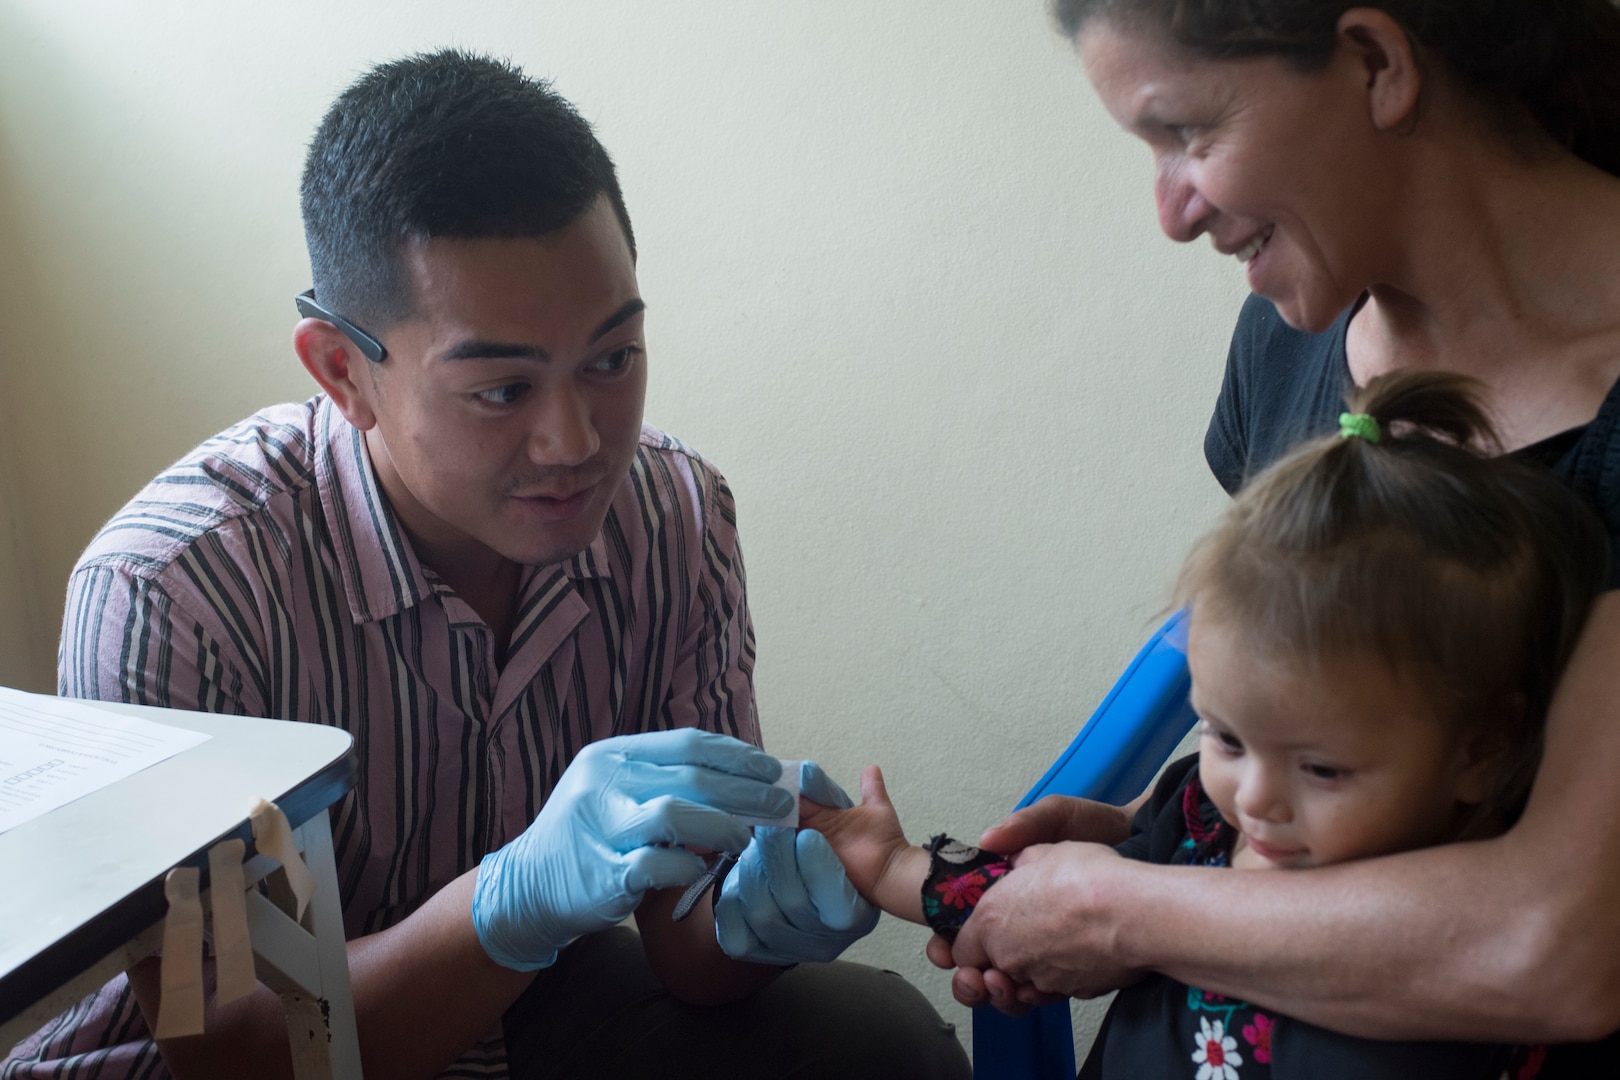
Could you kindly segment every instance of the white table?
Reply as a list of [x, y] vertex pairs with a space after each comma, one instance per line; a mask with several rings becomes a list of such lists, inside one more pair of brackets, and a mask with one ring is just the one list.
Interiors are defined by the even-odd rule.
[[[164, 876], [175, 866], [198, 866], [207, 886], [208, 848], [232, 836], [245, 840], [249, 883], [275, 870], [273, 862], [255, 854], [248, 815], [261, 797], [284, 811], [318, 885], [301, 924], [250, 889], [248, 915], [259, 980], [280, 993], [286, 1005], [298, 1077], [361, 1077], [327, 808], [354, 786], [356, 770], [351, 737], [342, 730], [316, 725], [100, 703], [100, 707], [210, 734], [208, 741], [0, 835], [0, 1054], [121, 970], [157, 950], [165, 911]], [[270, 879], [270, 896], [276, 899], [279, 875]]]

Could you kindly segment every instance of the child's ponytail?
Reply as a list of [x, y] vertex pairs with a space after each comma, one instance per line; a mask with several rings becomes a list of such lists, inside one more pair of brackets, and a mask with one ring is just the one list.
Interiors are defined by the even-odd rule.
[[[1394, 440], [1413, 437], [1441, 440], [1457, 447], [1470, 447], [1489, 455], [1500, 451], [1492, 423], [1475, 396], [1479, 384], [1466, 376], [1436, 372], [1405, 372], [1376, 378], [1365, 387], [1354, 388], [1347, 400], [1352, 415], [1367, 415], [1376, 422], [1381, 442], [1385, 433]], [[1341, 438], [1346, 435], [1341, 422]]]

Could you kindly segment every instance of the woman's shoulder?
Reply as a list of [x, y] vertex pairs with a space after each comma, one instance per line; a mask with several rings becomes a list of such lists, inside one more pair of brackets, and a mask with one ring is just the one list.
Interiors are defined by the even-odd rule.
[[1531, 458], [1540, 460], [1562, 476], [1572, 489], [1597, 513], [1609, 535], [1611, 544], [1610, 588], [1620, 587], [1620, 381], [1608, 393], [1597, 414], [1587, 425], [1527, 449]]
[[1205, 455], [1213, 472], [1228, 492], [1235, 492], [1247, 478], [1265, 468], [1301, 442], [1333, 429], [1350, 381], [1345, 343], [1347, 328], [1356, 307], [1347, 308], [1329, 328], [1320, 332], [1302, 331], [1287, 325], [1270, 301], [1253, 294], [1244, 303], [1232, 335], [1223, 384], [1206, 434]]

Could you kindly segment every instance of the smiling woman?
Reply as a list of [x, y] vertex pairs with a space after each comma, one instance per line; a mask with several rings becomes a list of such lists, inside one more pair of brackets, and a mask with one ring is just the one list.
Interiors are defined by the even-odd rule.
[[[1057, 0], [1058, 15], [1105, 107], [1153, 152], [1160, 225], [1174, 241], [1202, 237], [1243, 260], [1252, 291], [1233, 336], [1226, 378], [1205, 442], [1211, 468], [1230, 491], [1307, 439], [1333, 430], [1345, 391], [1389, 372], [1430, 369], [1474, 376], [1503, 448], [1551, 469], [1603, 516], [1612, 553], [1620, 549], [1620, 84], [1620, 10], [1608, 0], [1386, 0], [1360, 5], [1324, 0]], [[1014, 870], [986, 899], [954, 944], [957, 997], [1016, 1008], [1055, 993], [1094, 995], [1153, 971], [1358, 1035], [1408, 1039], [1594, 1040], [1620, 1027], [1620, 797], [1610, 779], [1620, 767], [1620, 598], [1601, 596], [1548, 713], [1546, 751], [1523, 816], [1501, 838], [1295, 873], [1259, 888], [1247, 876], [1145, 867], [1075, 844]], [[1003, 852], [1046, 840], [1115, 838], [1095, 809], [1048, 801], [985, 833], [982, 845]], [[1614, 1046], [1553, 1049], [1544, 1076], [1599, 1075]]]
[[1162, 230], [1173, 239], [1186, 242], [1207, 234], [1215, 248], [1244, 262], [1250, 289], [1271, 299], [1291, 326], [1324, 330], [1360, 291], [1354, 282], [1376, 279], [1389, 246], [1363, 224], [1400, 182], [1367, 151], [1378, 135], [1355, 89], [1365, 77], [1356, 55], [1348, 51], [1322, 70], [1302, 74], [1286, 61], [1271, 57], [1218, 65], [1204, 63], [1171, 43], [1101, 26], [1084, 36], [1080, 50], [1088, 74], [1111, 115], [1152, 149], [1155, 160], [1155, 196]]

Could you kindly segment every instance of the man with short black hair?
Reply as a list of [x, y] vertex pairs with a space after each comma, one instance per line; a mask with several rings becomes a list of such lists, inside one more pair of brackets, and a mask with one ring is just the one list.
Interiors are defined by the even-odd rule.
[[[302, 200], [315, 288], [299, 296], [294, 349], [323, 392], [306, 404], [271, 407], [210, 440], [150, 484], [92, 541], [71, 578], [58, 675], [62, 694], [343, 726], [357, 739], [359, 786], [334, 809], [333, 825], [362, 1055], [371, 1076], [757, 1076], [809, 1068], [835, 1076], [967, 1076], [967, 1062], [948, 1026], [897, 976], [848, 964], [787, 964], [830, 959], [876, 922], [818, 834], [744, 829], [732, 816], [791, 817], [797, 810], [760, 743], [751, 680], [754, 646], [731, 494], [722, 476], [695, 452], [642, 422], [646, 356], [633, 236], [612, 163], [584, 120], [547, 86], [498, 61], [448, 50], [386, 64], [365, 75], [334, 103], [309, 149]], [[290, 1061], [279, 1003], [270, 990], [210, 1010], [206, 1035], [153, 1044], [145, 1023], [159, 999], [156, 959], [145, 961], [20, 1046], [0, 1075], [33, 1078], [78, 1069], [110, 1076], [289, 1076]], [[705, 869], [695, 850], [741, 852], [715, 913], [706, 897], [689, 920], [670, 917], [681, 888]], [[846, 799], [812, 762], [799, 781], [818, 802]], [[634, 913], [641, 934], [615, 925]]]

